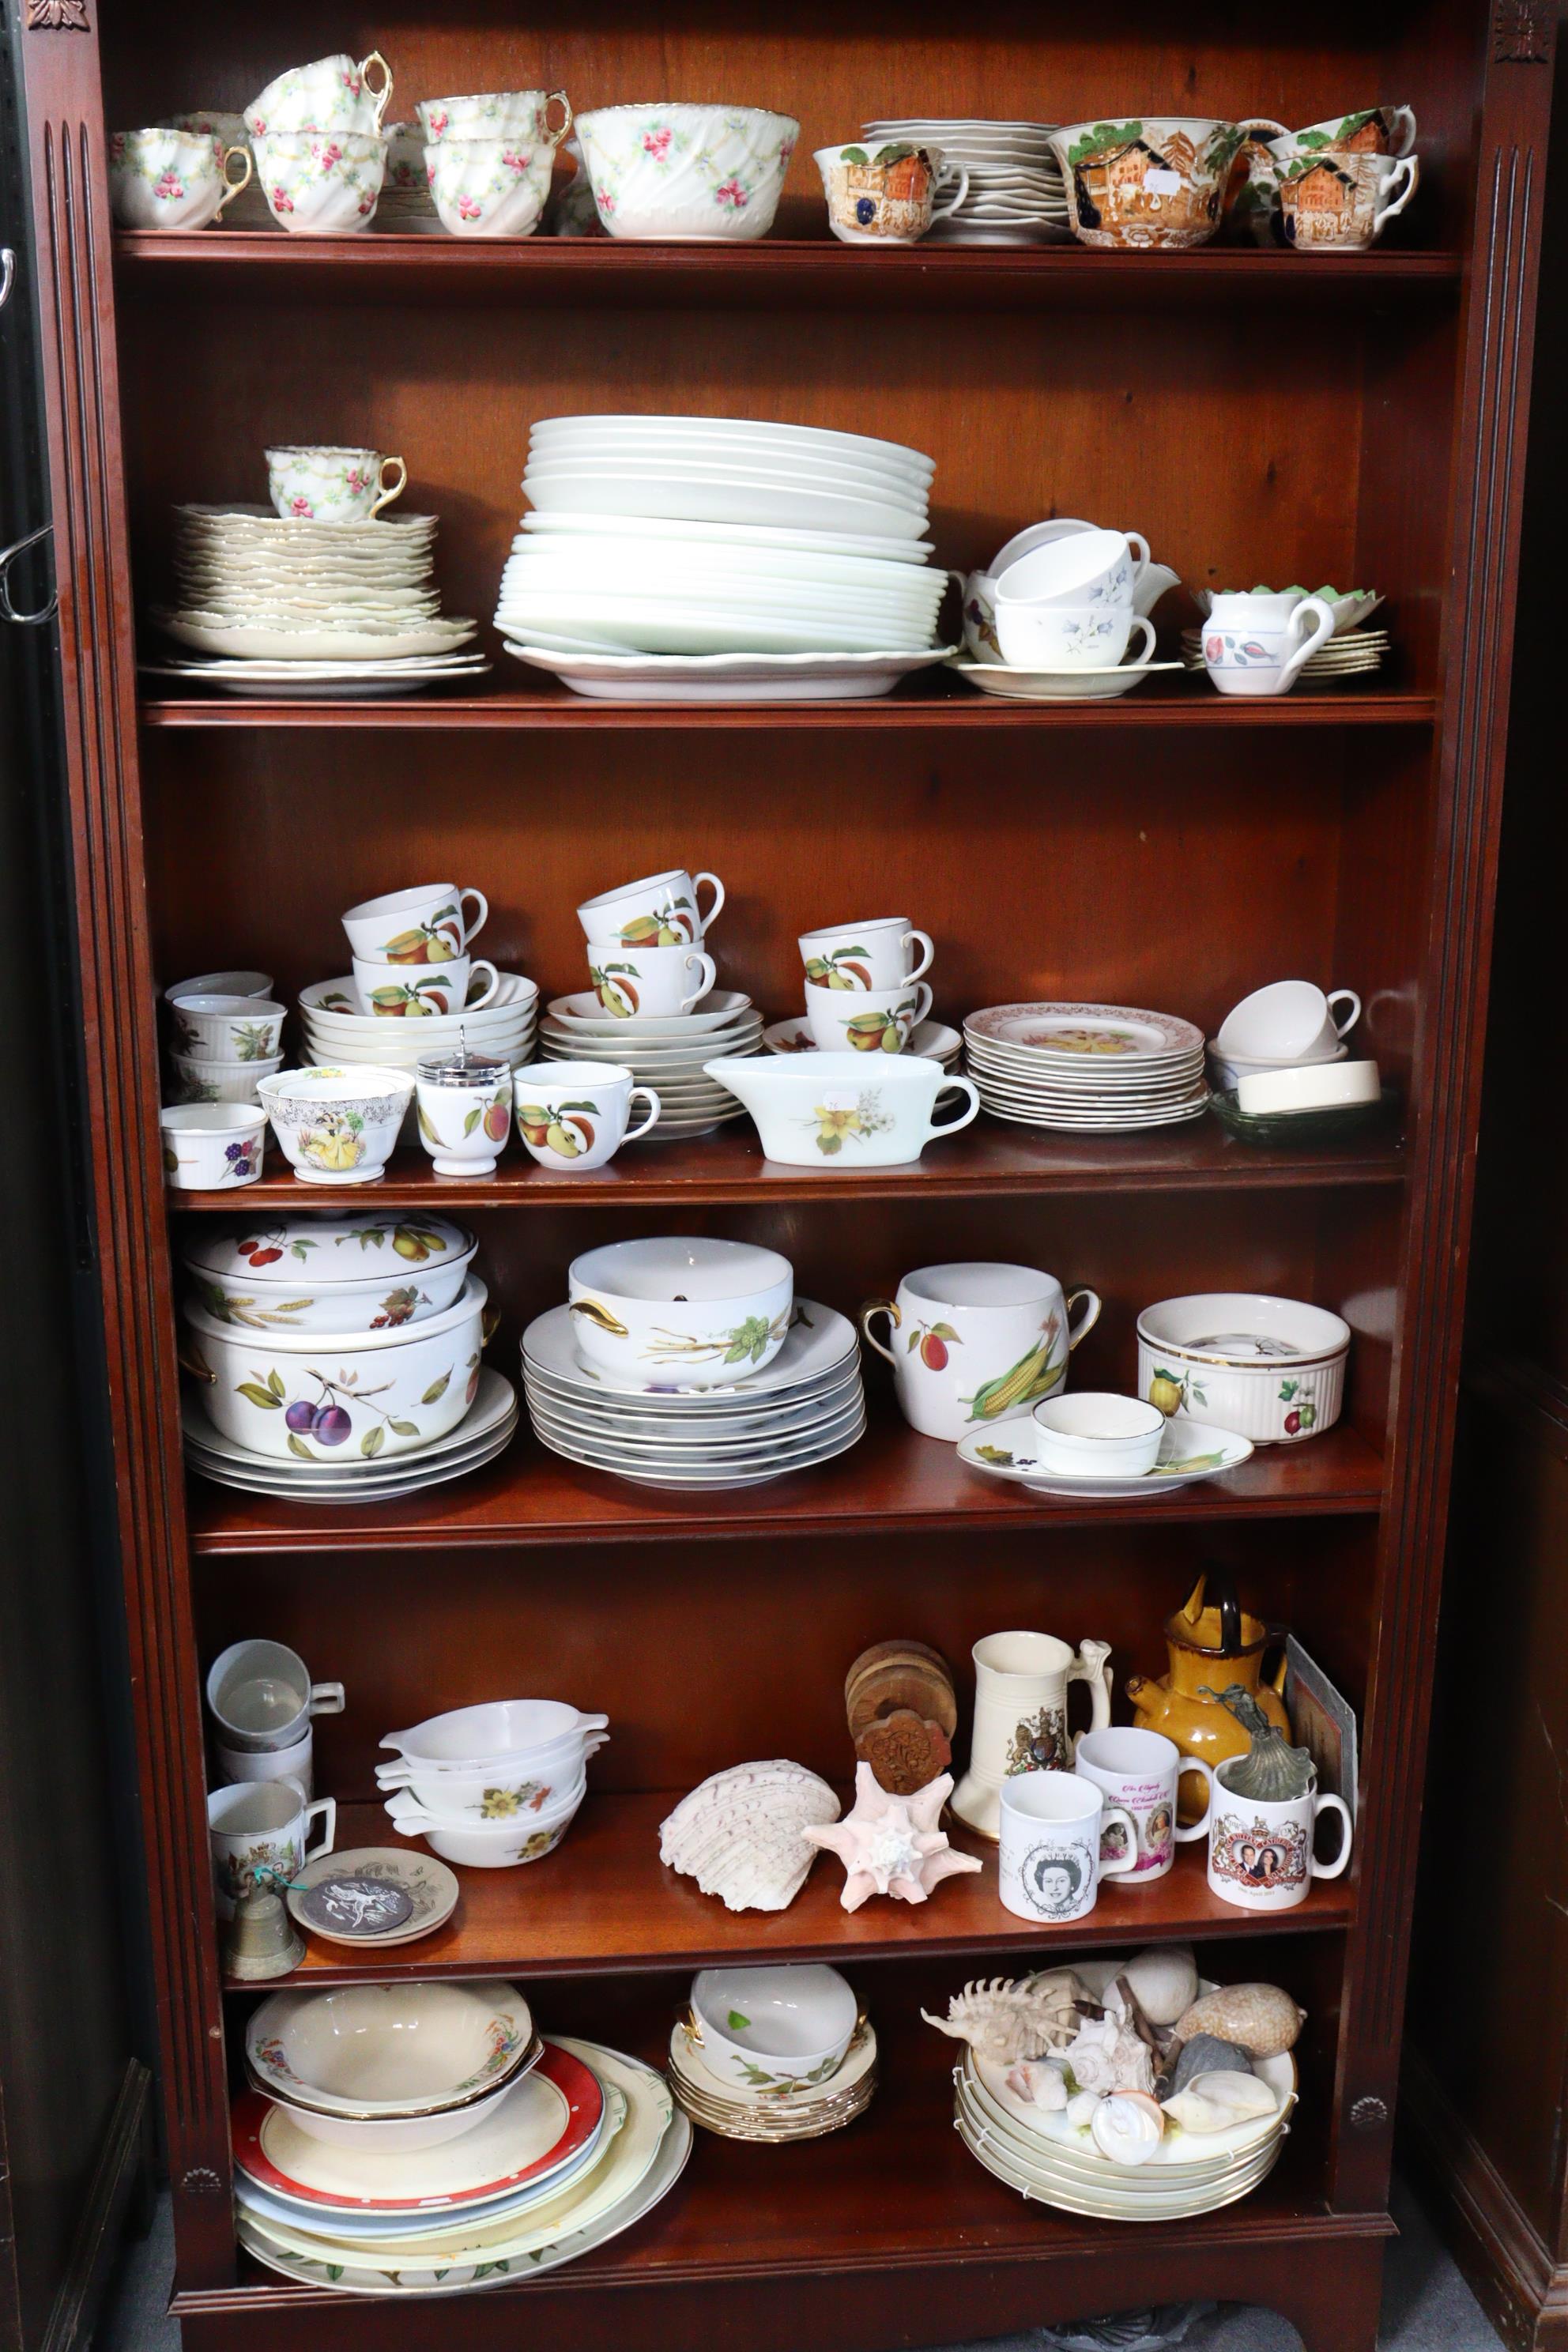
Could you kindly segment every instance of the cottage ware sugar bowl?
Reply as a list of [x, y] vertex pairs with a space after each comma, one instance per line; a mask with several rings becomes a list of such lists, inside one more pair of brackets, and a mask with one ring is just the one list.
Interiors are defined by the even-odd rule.
[[1068, 185], [1074, 233], [1084, 244], [1111, 249], [1189, 248], [1210, 241], [1217, 231], [1229, 171], [1244, 135], [1239, 124], [1205, 119], [1145, 117], [1078, 123], [1058, 129], [1049, 139]]

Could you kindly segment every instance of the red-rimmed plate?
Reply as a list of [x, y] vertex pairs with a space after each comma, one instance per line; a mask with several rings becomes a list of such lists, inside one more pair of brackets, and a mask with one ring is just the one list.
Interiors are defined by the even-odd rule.
[[509, 2196], [559, 2171], [579, 2157], [603, 2127], [605, 2103], [602, 2086], [586, 2064], [551, 2042], [538, 2065], [516, 2084], [495, 2111], [471, 2131], [437, 2147], [402, 2152], [334, 2147], [308, 2137], [283, 2108], [256, 2092], [247, 2092], [232, 2110], [235, 2163], [255, 2183], [299, 2207], [346, 2212], [389, 2213], [450, 2210]]

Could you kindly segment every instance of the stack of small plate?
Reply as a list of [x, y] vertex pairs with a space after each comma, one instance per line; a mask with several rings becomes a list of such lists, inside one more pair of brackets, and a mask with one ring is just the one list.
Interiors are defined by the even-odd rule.
[[947, 162], [963, 168], [969, 185], [959, 206], [933, 227], [922, 243], [932, 245], [1016, 246], [1072, 241], [1068, 200], [1060, 168], [1048, 142], [1056, 126], [1026, 121], [916, 118], [863, 124], [862, 136], [868, 142], [916, 142], [938, 148]]
[[826, 2084], [795, 2093], [740, 2089], [720, 2079], [706, 2066], [683, 2018], [672, 2029], [669, 2049], [669, 2077], [677, 2102], [692, 2121], [721, 2137], [731, 2139], [778, 2144], [824, 2137], [852, 2123], [869, 2105], [878, 2084], [878, 2047], [874, 2028], [862, 2017], [842, 2063]]
[[1202, 1030], [1176, 1016], [1122, 1005], [1037, 1001], [991, 1007], [967, 1016], [964, 1025], [967, 1065], [986, 1109], [1003, 1119], [1069, 1132], [1130, 1130], [1176, 1124], [1201, 1116], [1209, 1097], [1204, 1072], [1205, 1045]]
[[[1358, 628], [1335, 635], [1307, 659], [1300, 674], [1302, 679], [1325, 682], [1370, 674], [1384, 667], [1392, 641], [1388, 630]], [[1198, 674], [1205, 670], [1202, 632], [1190, 628], [1182, 632], [1182, 658], [1186, 670]]]
[[[931, 1020], [921, 1023], [910, 1034], [905, 1050], [911, 1055], [939, 1061], [946, 1071], [956, 1071], [963, 1050], [963, 1041], [957, 1031]], [[779, 1055], [810, 1053], [817, 1050], [805, 1016], [777, 1022], [763, 1031], [763, 1043], [769, 1052]]]
[[748, 995], [739, 991], [714, 990], [688, 1014], [618, 1016], [606, 1012], [593, 990], [551, 1002], [540, 1028], [541, 1055], [547, 1060], [606, 1063], [630, 1068], [638, 1083], [653, 1087], [660, 1095], [660, 1115], [647, 1139], [652, 1143], [700, 1134], [747, 1114], [731, 1091], [704, 1074], [703, 1064], [720, 1055], [747, 1056], [760, 1050], [763, 1020]]
[[519, 1068], [532, 1059], [537, 1034], [539, 993], [536, 982], [521, 975], [502, 972], [497, 998], [480, 1008], [449, 1015], [430, 1014], [400, 1018], [361, 1014], [353, 978], [314, 982], [298, 999], [305, 1034], [307, 1063], [321, 1066], [366, 1064], [413, 1070], [420, 1057], [458, 1048], [461, 1036], [471, 1050], [499, 1056]]
[[394, 1500], [465, 1475], [498, 1457], [510, 1443], [521, 1412], [516, 1391], [506, 1377], [482, 1367], [475, 1402], [456, 1427], [424, 1448], [406, 1448], [394, 1456], [355, 1457], [331, 1464], [273, 1457], [247, 1451], [219, 1432], [198, 1402], [187, 1397], [181, 1405], [185, 1462], [194, 1472], [213, 1483], [242, 1493], [335, 1505]]
[[426, 162], [426, 139], [418, 121], [386, 123], [383, 134], [387, 142], [385, 169], [374, 222], [374, 233], [442, 233], [442, 226], [431, 194]]
[[867, 1423], [858, 1342], [853, 1324], [830, 1307], [796, 1297], [795, 1323], [777, 1356], [760, 1371], [733, 1385], [683, 1391], [668, 1386], [623, 1387], [579, 1356], [569, 1307], [552, 1308], [528, 1327], [522, 1343], [524, 1386], [536, 1434], [546, 1447], [572, 1461], [620, 1476], [636, 1485], [688, 1493], [749, 1487], [829, 1460], [858, 1442]]
[[[270, 506], [177, 506], [175, 562], [182, 604], [153, 614], [163, 632], [198, 654], [220, 658], [211, 680], [226, 688], [275, 692], [292, 682], [305, 694], [362, 690], [408, 691], [422, 682], [483, 671], [489, 665], [458, 650], [477, 634], [473, 620], [443, 616], [430, 579], [437, 519], [415, 514], [337, 523], [279, 518]], [[163, 665], [160, 673], [207, 677], [205, 664]]]

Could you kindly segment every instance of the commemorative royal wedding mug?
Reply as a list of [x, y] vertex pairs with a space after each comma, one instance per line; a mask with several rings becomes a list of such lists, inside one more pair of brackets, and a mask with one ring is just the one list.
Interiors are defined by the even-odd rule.
[[[1313, 1878], [1337, 1878], [1348, 1866], [1353, 1840], [1349, 1809], [1338, 1795], [1318, 1792], [1315, 1771], [1305, 1794], [1298, 1799], [1277, 1801], [1239, 1797], [1229, 1787], [1229, 1777], [1250, 1761], [1249, 1756], [1226, 1759], [1214, 1769], [1208, 1825], [1209, 1843], [1207, 1881], [1212, 1893], [1234, 1906], [1255, 1911], [1282, 1911], [1304, 1902]], [[1336, 1812], [1343, 1828], [1337, 1855], [1326, 1864], [1314, 1857], [1314, 1831], [1320, 1814]], [[1192, 1759], [1184, 1761], [1184, 1772], [1192, 1770]]]
[[[1193, 1841], [1207, 1834], [1208, 1800], [1201, 1817], [1184, 1828], [1177, 1822], [1177, 1782], [1183, 1772], [1202, 1776], [1212, 1790], [1212, 1769], [1200, 1759], [1184, 1759], [1174, 1743], [1163, 1735], [1148, 1729], [1116, 1727], [1088, 1732], [1079, 1738], [1075, 1762], [1078, 1774], [1096, 1783], [1109, 1802], [1127, 1812], [1135, 1832], [1135, 1856], [1129, 1884], [1148, 1885], [1168, 1874], [1173, 1864], [1175, 1843]], [[1114, 1860], [1121, 1848], [1109, 1828], [1101, 1862]]]

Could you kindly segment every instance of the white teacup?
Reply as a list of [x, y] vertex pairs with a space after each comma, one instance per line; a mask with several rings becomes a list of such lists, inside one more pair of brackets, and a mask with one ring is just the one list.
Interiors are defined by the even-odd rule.
[[511, 1076], [510, 1066], [499, 1057], [470, 1053], [464, 1055], [439, 1054], [420, 1059], [416, 1071], [416, 1122], [421, 1141], [431, 1155], [435, 1173], [480, 1178], [492, 1173], [510, 1130]]
[[542, 215], [551, 188], [554, 145], [513, 136], [479, 137], [464, 134], [426, 146], [426, 168], [431, 196], [443, 226], [452, 235], [482, 237], [520, 237], [531, 234]]
[[256, 1104], [218, 1101], [165, 1106], [160, 1112], [165, 1176], [173, 1187], [197, 1191], [236, 1189], [258, 1181], [262, 1171], [267, 1116]]
[[1227, 1059], [1233, 1055], [1246, 1064], [1296, 1065], [1336, 1059], [1341, 1043], [1360, 1018], [1361, 998], [1350, 988], [1326, 992], [1306, 981], [1281, 981], [1257, 990], [1239, 1002], [1226, 1017], [1214, 1042], [1217, 1055]]
[[[1110, 1802], [1131, 1818], [1135, 1832], [1135, 1860], [1129, 1885], [1146, 1885], [1167, 1874], [1173, 1864], [1174, 1844], [1205, 1836], [1213, 1780], [1212, 1769], [1202, 1760], [1183, 1757], [1173, 1742], [1163, 1734], [1142, 1728], [1112, 1727], [1085, 1733], [1079, 1741], [1075, 1760], [1077, 1772], [1095, 1783]], [[1177, 1825], [1177, 1783], [1184, 1773], [1201, 1777], [1207, 1786], [1204, 1814], [1187, 1827]]]
[[1097, 528], [1069, 532], [1043, 542], [1009, 562], [995, 580], [998, 613], [1004, 604], [1118, 604], [1132, 610], [1135, 583], [1149, 562], [1149, 545], [1140, 533]]
[[910, 925], [906, 918], [895, 917], [822, 928], [800, 936], [797, 941], [809, 983], [841, 992], [898, 988], [929, 971], [935, 953], [931, 935]]
[[[466, 950], [488, 920], [489, 900], [476, 887], [442, 883], [384, 894], [349, 908], [341, 919], [352, 954], [372, 961], [425, 966], [445, 964]], [[466, 901], [475, 900], [478, 911], [469, 916]]]
[[1301, 599], [1281, 626], [1271, 610], [1280, 601], [1274, 597], [1255, 598], [1247, 594], [1216, 594], [1203, 631], [1204, 662], [1211, 681], [1223, 693], [1265, 697], [1289, 692], [1310, 656], [1334, 635], [1332, 607], [1316, 596]]
[[452, 958], [443, 964], [428, 967], [376, 961], [356, 956], [352, 959], [353, 979], [360, 1013], [385, 1018], [451, 1016], [483, 1008], [493, 1000], [500, 982], [497, 968], [487, 959]]
[[[1353, 1829], [1348, 1809], [1339, 1795], [1318, 1793], [1315, 1772], [1307, 1794], [1298, 1801], [1278, 1801], [1236, 1796], [1227, 1780], [1246, 1759], [1232, 1757], [1214, 1768], [1210, 1810], [1207, 1818], [1209, 1845], [1207, 1876], [1210, 1892], [1236, 1906], [1256, 1911], [1280, 1911], [1305, 1901], [1313, 1877], [1336, 1878], [1349, 1865]], [[1326, 1865], [1314, 1858], [1316, 1818], [1324, 1811], [1337, 1812], [1342, 1823], [1342, 1836], [1336, 1858]]]
[[817, 1048], [824, 1053], [892, 1054], [903, 1052], [914, 1029], [929, 1016], [933, 993], [927, 982], [904, 982], [891, 988], [849, 992], [807, 983], [805, 990], [806, 1021]]
[[[633, 1071], [617, 1065], [547, 1062], [515, 1071], [513, 1086], [519, 1132], [536, 1162], [555, 1171], [588, 1172], [606, 1165], [624, 1142], [638, 1139], [655, 1127], [661, 1111], [660, 1097], [653, 1088], [635, 1082]], [[631, 1102], [639, 1096], [651, 1107], [639, 1127], [628, 1128]]]
[[[500, 138], [510, 142], [521, 139], [554, 150], [570, 130], [574, 114], [564, 90], [530, 90], [471, 94], [416, 102], [416, 110], [425, 140], [431, 146], [450, 141], [474, 141]], [[557, 129], [549, 128], [549, 109], [557, 103], [563, 110], [563, 120]]]
[[611, 940], [588, 942], [587, 956], [591, 982], [605, 1011], [622, 1017], [667, 1016], [689, 1013], [713, 988], [717, 968], [712, 957], [700, 950], [668, 946], [631, 948]]
[[1127, 1809], [1107, 1803], [1101, 1788], [1076, 1771], [1043, 1770], [1016, 1774], [1003, 1780], [1000, 1795], [999, 1892], [1003, 1905], [1016, 1916], [1056, 1925], [1081, 1917], [1095, 1907], [1100, 1877], [1131, 1873], [1137, 1864], [1137, 1829]]
[[[111, 205], [116, 221], [122, 228], [194, 232], [213, 222], [249, 183], [253, 167], [249, 149], [242, 145], [225, 147], [211, 135], [161, 127], [113, 133], [109, 147]], [[229, 166], [237, 156], [242, 165], [237, 177], [230, 178]]]
[[295, 235], [336, 235], [363, 232], [373, 221], [384, 176], [388, 142], [378, 135], [304, 131], [256, 135], [252, 141], [256, 164], [270, 212], [279, 226]]
[[1046, 1397], [1033, 1407], [1036, 1453], [1043, 1467], [1063, 1477], [1135, 1477], [1150, 1471], [1157, 1456], [1166, 1423], [1158, 1407], [1141, 1399], [1110, 1392], [1079, 1391]]
[[300, 131], [379, 134], [393, 85], [392, 72], [381, 54], [374, 50], [357, 64], [343, 53], [289, 69], [278, 77], [243, 110], [246, 125], [252, 137]]
[[300, 444], [267, 449], [270, 497], [279, 518], [328, 523], [367, 520], [401, 495], [407, 478], [405, 463], [400, 456], [386, 457], [373, 449]]
[[312, 1683], [303, 1660], [286, 1645], [258, 1637], [233, 1643], [214, 1661], [207, 1676], [205, 1695], [215, 1723], [227, 1746], [258, 1753], [275, 1751], [292, 1746], [304, 1735], [315, 1715], [342, 1712], [346, 1700], [342, 1682]]
[[[955, 1444], [975, 1427], [1028, 1414], [1037, 1401], [1059, 1388], [1066, 1379], [1069, 1355], [1100, 1315], [1100, 1297], [1090, 1289], [1067, 1292], [1050, 1274], [1006, 1263], [971, 1262], [932, 1265], [903, 1276], [894, 1300], [872, 1300], [860, 1309], [859, 1325], [863, 1336], [893, 1367], [897, 1401], [910, 1427], [930, 1437]], [[884, 1314], [889, 1318], [891, 1346], [876, 1338], [870, 1324]]]
[[286, 1749], [253, 1752], [215, 1745], [216, 1761], [226, 1785], [286, 1781], [294, 1787], [307, 1804], [313, 1799], [313, 1733], [308, 1727], [302, 1738]]
[[1003, 601], [996, 605], [996, 625], [1003, 660], [1025, 671], [1117, 667], [1124, 660], [1134, 630], [1141, 634], [1140, 663], [1153, 658], [1157, 635], [1150, 620], [1133, 614], [1130, 605], [1018, 605]]
[[[331, 1851], [335, 1836], [336, 1801], [329, 1797], [307, 1804], [297, 1786], [289, 1779], [222, 1787], [208, 1796], [209, 1841], [213, 1857], [216, 1908], [221, 1918], [232, 1918], [237, 1902], [253, 1891], [258, 1871], [275, 1874], [273, 1883], [295, 1879], [306, 1862]], [[307, 1844], [310, 1823], [318, 1820], [323, 1824], [320, 1841], [313, 1848]]]
[[[621, 946], [665, 946], [700, 943], [723, 907], [726, 893], [720, 878], [710, 873], [700, 872], [694, 877], [682, 869], [669, 869], [589, 898], [575, 909], [588, 941], [616, 941]], [[697, 892], [704, 881], [711, 886], [714, 897], [705, 915], [699, 908]]]

